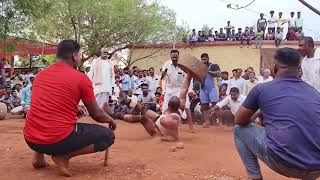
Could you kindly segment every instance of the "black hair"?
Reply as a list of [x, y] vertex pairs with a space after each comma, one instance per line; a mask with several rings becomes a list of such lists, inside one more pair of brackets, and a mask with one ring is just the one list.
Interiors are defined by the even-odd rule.
[[226, 71], [224, 71], [220, 73], [228, 75], [229, 73]]
[[209, 60], [209, 55], [206, 53], [202, 53], [201, 56], [201, 58], [208, 58]]
[[314, 48], [314, 42], [313, 38], [309, 36], [305, 36], [305, 38], [304, 36], [302, 40], [306, 41], [304, 42], [307, 43], [310, 47]]
[[129, 70], [129, 67], [125, 67], [124, 70]]
[[140, 85], [142, 89], [143, 86], [144, 87], [148, 87], [150, 86], [146, 83], [144, 83]]
[[157, 92], [155, 92], [155, 96], [157, 96], [157, 95], [161, 96], [161, 93]]
[[294, 14], [296, 12], [292, 12], [289, 14]]
[[137, 66], [133, 66], [133, 69], [137, 69]]
[[274, 13], [273, 9], [271, 12], [270, 10], [270, 13]]
[[72, 40], [64, 40], [60, 42], [57, 47], [57, 51], [56, 55], [58, 59], [63, 59], [65, 60], [71, 58], [71, 57], [73, 54], [74, 53], [78, 53], [80, 50], [80, 46], [76, 41]]
[[237, 87], [233, 87], [230, 89], [230, 93], [240, 93], [239, 89]]
[[149, 71], [152, 69], [155, 70], [153, 69], [155, 68], [151, 67], [150, 66]]
[[143, 72], [144, 72], [148, 71], [144, 69]]
[[275, 59], [281, 63], [286, 65], [289, 66], [293, 67], [297, 67], [299, 66], [301, 57], [299, 51], [295, 49], [286, 47], [277, 50], [274, 56], [274, 60]]
[[175, 53], [179, 54], [179, 51], [176, 49], [172, 49], [170, 53], [171, 54]]
[[162, 87], [157, 87], [158, 90], [160, 88], [162, 91]]
[[299, 12], [296, 12], [300, 14], [301, 14], [300, 10]]
[[242, 30], [242, 28], [238, 28], [238, 30]]

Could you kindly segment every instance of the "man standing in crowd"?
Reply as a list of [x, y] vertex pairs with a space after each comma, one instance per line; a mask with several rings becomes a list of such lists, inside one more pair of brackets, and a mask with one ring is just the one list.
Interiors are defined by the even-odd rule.
[[261, 12], [260, 17], [257, 22], [257, 29], [260, 29], [263, 33], [263, 37], [261, 38], [264, 38], [265, 32], [267, 25], [267, 21], [264, 17], [264, 14], [262, 13]]
[[137, 69], [138, 75], [138, 76], [134, 82], [134, 95], [136, 96], [140, 96], [138, 95], [142, 94], [141, 85], [144, 84], [148, 84], [149, 86], [149, 80], [148, 82], [147, 78], [143, 77], [144, 73], [143, 75], [143, 70], [139, 69]]
[[[259, 165], [258, 158], [262, 161], [274, 171], [287, 177], [303, 179], [314, 180], [320, 177], [320, 104], [320, 94], [313, 88], [299, 78], [300, 55], [297, 50], [290, 48], [283, 48], [276, 51], [274, 58], [274, 65], [273, 69], [276, 79], [273, 81], [258, 85], [252, 89], [245, 101], [236, 113], [235, 122], [239, 125], [234, 128], [234, 138], [236, 147], [250, 179], [263, 179]], [[258, 110], [260, 108], [260, 113], [264, 127], [251, 123], [256, 118], [251, 118]]]
[[263, 69], [262, 74], [262, 76], [259, 76], [258, 79], [260, 83], [263, 83], [268, 82], [273, 80], [273, 77], [271, 75], [271, 71], [268, 69]]
[[[241, 94], [240, 95], [239, 89], [235, 87], [234, 87], [230, 89], [230, 94], [221, 101], [216, 104], [211, 111], [211, 115], [213, 113], [217, 114], [219, 120], [222, 125], [233, 126], [234, 126], [234, 117], [239, 108], [246, 98], [247, 97]], [[228, 107], [231, 109], [222, 111], [223, 106], [224, 107]]]
[[100, 107], [102, 107], [104, 103], [109, 101], [109, 96], [113, 95], [112, 94], [112, 87], [114, 87], [115, 81], [115, 77], [113, 65], [111, 61], [109, 59], [109, 54], [107, 48], [102, 48], [101, 51], [101, 56], [98, 58], [94, 59], [91, 65], [88, 75], [93, 84], [94, 90], [94, 94], [96, 97], [97, 102]]
[[231, 36], [231, 30], [235, 29], [234, 28], [234, 26], [230, 25], [230, 21], [227, 21], [227, 26], [224, 27], [224, 28], [226, 31], [226, 38], [229, 40], [231, 40], [230, 34]]
[[300, 28], [303, 29], [303, 18], [301, 16], [301, 12], [298, 12], [297, 14], [297, 18], [295, 20], [295, 25], [298, 30]]
[[[185, 72], [179, 67], [178, 68], [179, 55], [179, 51], [175, 49], [171, 50], [170, 54], [171, 62], [170, 60], [166, 62], [165, 63], [162, 68], [162, 75], [166, 77], [166, 81], [164, 100], [162, 108], [162, 114], [166, 111], [168, 107], [168, 103], [171, 97], [175, 96], [179, 97], [184, 83], [186, 80], [187, 76]], [[192, 122], [192, 117], [187, 117], [190, 129], [192, 130], [193, 129]], [[190, 109], [190, 103], [186, 103], [186, 109]], [[192, 85], [193, 83], [191, 81], [189, 89], [190, 90], [192, 89]], [[186, 112], [187, 116], [190, 116], [191, 113]]]
[[295, 19], [294, 16], [295, 13], [293, 12], [290, 13], [290, 18], [288, 20], [288, 31], [289, 33], [291, 29], [292, 30], [296, 31]]
[[209, 56], [207, 53], [203, 53], [202, 55], [201, 53], [201, 60], [208, 68], [208, 73], [206, 76], [204, 84], [201, 86], [200, 93], [200, 99], [201, 107], [204, 119], [204, 123], [202, 127], [207, 128], [211, 125], [210, 124], [209, 120], [210, 116], [209, 112], [210, 104], [214, 107], [219, 100], [219, 97], [216, 85], [217, 85], [217, 78], [220, 77], [220, 69], [219, 65], [210, 63], [209, 60]]
[[125, 91], [123, 92], [127, 94], [129, 90], [130, 88], [131, 90], [131, 79], [129, 75], [129, 68], [127, 67], [124, 68], [124, 73], [122, 77], [121, 76], [122, 90]]
[[34, 78], [35, 77], [30, 77], [30, 84], [29, 84], [24, 88], [23, 89], [21, 95], [21, 106], [23, 107], [23, 111], [25, 115], [27, 114], [30, 108], [31, 102], [32, 89]]
[[277, 20], [277, 28], [279, 28], [280, 32], [283, 33], [284, 25], [286, 22], [286, 20], [282, 17], [283, 13], [281, 12], [279, 12], [279, 18]]
[[310, 37], [304, 37], [299, 43], [299, 49], [300, 53], [303, 58], [302, 62], [301, 63], [302, 73], [303, 71], [302, 80], [303, 80], [313, 87], [319, 92], [320, 92], [320, 50], [319, 48], [315, 48], [313, 39]]
[[161, 87], [159, 86], [160, 84], [160, 76], [156, 75], [155, 76], [154, 69], [152, 66], [150, 69], [149, 67], [150, 76], [148, 78], [149, 86], [149, 90], [150, 90], [152, 94], [156, 94], [155, 93], [157, 89], [157, 87]]
[[245, 82], [244, 86], [244, 90], [243, 94], [246, 96], [248, 96], [248, 95], [252, 88], [256, 86], [258, 83], [259, 85], [259, 82], [256, 77], [255, 74], [256, 73], [252, 71], [248, 73], [249, 79], [249, 80]]
[[234, 78], [230, 80], [230, 87], [228, 87], [227, 95], [228, 93], [232, 87], [237, 87], [239, 90], [241, 95], [242, 93], [243, 95], [243, 86], [244, 88], [245, 78], [244, 80], [241, 76], [242, 74], [242, 69], [238, 68], [236, 71], [235, 77]]
[[[34, 82], [32, 91], [32, 103], [28, 113], [24, 130], [24, 137], [29, 147], [35, 151], [33, 162], [33, 167], [37, 169], [49, 166], [44, 158], [44, 154], [51, 155], [52, 160], [57, 166], [60, 174], [64, 176], [72, 176], [68, 169], [69, 161], [73, 157], [105, 150], [113, 144], [115, 139], [113, 131], [116, 127], [115, 121], [104, 112], [97, 103], [93, 91], [92, 83], [86, 75], [76, 70], [81, 63], [80, 46], [78, 43], [72, 40], [64, 40], [57, 45], [57, 57], [58, 59], [56, 63], [40, 72]], [[93, 124], [77, 123], [77, 115], [83, 115], [83, 111], [78, 106], [80, 100], [82, 100], [90, 115], [96, 121], [102, 123], [109, 123], [110, 129], [104, 126]]]
[[271, 29], [271, 33], [272, 31], [274, 35], [275, 31], [275, 30], [277, 23], [276, 17], [274, 17], [274, 11], [270, 11], [270, 16], [268, 20], [268, 33]]

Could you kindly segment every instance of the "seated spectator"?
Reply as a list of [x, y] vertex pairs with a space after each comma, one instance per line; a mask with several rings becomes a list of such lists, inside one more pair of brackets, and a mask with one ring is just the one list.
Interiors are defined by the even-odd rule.
[[192, 33], [189, 40], [190, 46], [193, 46], [197, 41], [198, 43], [198, 37], [196, 33], [196, 30], [194, 29], [193, 28]]
[[238, 32], [236, 34], [236, 41], [242, 41], [243, 37], [242, 28], [238, 28]]
[[263, 44], [263, 40], [264, 34], [263, 33], [265, 32], [261, 31], [261, 30], [259, 27], [256, 33], [255, 38], [256, 49], [258, 49], [259, 48], [260, 50]]
[[161, 87], [157, 87], [156, 92], [156, 93], [160, 93], [161, 94], [160, 99], [162, 101], [164, 101], [164, 95], [163, 97], [164, 94]]
[[219, 102], [223, 100], [227, 95], [227, 89], [228, 85], [225, 83], [224, 83], [220, 86], [219, 91]]
[[235, 29], [234, 28], [234, 26], [230, 25], [230, 21], [227, 21], [227, 26], [224, 27], [224, 28], [226, 31], [226, 38], [227, 40], [231, 40], [230, 34], [231, 36], [231, 30]]
[[275, 46], [278, 48], [280, 45], [283, 38], [283, 34], [280, 27], [277, 27], [277, 30], [275, 36]]
[[271, 71], [268, 69], [264, 69], [263, 74], [263, 76], [258, 77], [259, 83], [263, 83], [268, 82], [273, 80], [273, 77], [271, 75]]
[[227, 84], [228, 86], [230, 82], [228, 72], [227, 71], [223, 71], [222, 73], [221, 71], [221, 78], [218, 82], [218, 86], [221, 87], [222, 84]]
[[198, 31], [198, 42], [205, 42], [206, 37], [205, 39], [204, 37], [202, 31]]
[[290, 29], [286, 36], [286, 40], [290, 41], [294, 41], [297, 40], [296, 34], [295, 30], [290, 28]]
[[242, 73], [242, 69], [238, 68], [236, 72], [236, 74], [234, 78], [230, 80], [230, 86], [228, 86], [228, 93], [230, 89], [234, 87], [237, 87], [239, 90], [241, 94], [243, 94], [243, 90], [245, 81], [246, 80], [241, 77]]
[[7, 112], [10, 112], [13, 107], [12, 103], [14, 98], [12, 96], [10, 92], [11, 91], [6, 91], [6, 94], [0, 98], [0, 102], [4, 103], [5, 105], [6, 103], [7, 108]]
[[301, 27], [297, 29], [299, 30], [296, 32], [297, 41], [298, 39], [299, 41], [303, 39], [304, 35], [303, 31], [302, 33], [302, 28]]
[[149, 85], [147, 84], [143, 84], [141, 85], [142, 95], [141, 93], [138, 97], [138, 102], [143, 103], [146, 107], [147, 109], [151, 110], [156, 111], [156, 100], [155, 95], [149, 92]]
[[200, 32], [202, 32], [201, 37], [201, 38], [203, 41], [203, 42], [207, 41], [207, 37], [206, 32], [202, 31]]
[[18, 84], [23, 85], [24, 81], [22, 75], [21, 75], [17, 73], [15, 73], [15, 75], [11, 78], [12, 82], [13, 87], [14, 86]]
[[227, 40], [226, 35], [223, 31], [223, 28], [220, 28], [220, 31], [217, 36], [218, 41], [226, 41]]
[[161, 114], [162, 110], [162, 105], [163, 101], [161, 100], [161, 96], [163, 96], [163, 95], [157, 92], [155, 93], [156, 103], [156, 112], [159, 114]]
[[121, 81], [119, 76], [116, 76], [115, 79], [115, 83], [113, 88], [113, 92], [112, 95], [118, 98], [120, 94], [120, 92], [122, 89], [122, 84], [120, 83]]
[[214, 41], [215, 36], [212, 34], [212, 30], [210, 28], [209, 33], [207, 37], [207, 41], [211, 42]]
[[246, 81], [244, 85], [244, 90], [243, 94], [246, 96], [248, 96], [248, 95], [252, 88], [258, 84], [259, 84], [259, 82], [256, 77], [255, 74], [255, 72], [249, 72], [249, 80]]
[[273, 31], [270, 29], [269, 29], [266, 35], [266, 40], [274, 40], [275, 39]]
[[23, 108], [23, 110], [26, 116], [27, 112], [28, 113], [30, 106], [31, 101], [32, 87], [33, 82], [34, 78], [32, 76], [30, 79], [30, 84], [29, 84], [24, 88], [23, 88], [21, 96], [21, 104]]
[[250, 32], [249, 27], [246, 27], [244, 32], [243, 33], [243, 38], [241, 40], [241, 49], [243, 46], [243, 41], [246, 41], [247, 43], [248, 48], [250, 45], [251, 40], [250, 37]]
[[215, 31], [215, 36], [214, 34], [215, 38], [215, 41], [218, 41], [218, 33], [219, 35], [218, 31]]
[[[221, 101], [218, 103], [211, 109], [211, 113], [213, 113], [217, 114], [217, 116], [222, 125], [230, 126], [234, 126], [234, 117], [239, 108], [246, 98], [244, 95], [240, 94], [239, 89], [235, 87], [234, 87], [230, 89], [230, 94]], [[222, 111], [221, 109], [226, 106], [230, 108], [230, 110], [226, 110]]]
[[229, 40], [232, 41], [236, 41], [236, 36], [234, 28], [229, 36]]
[[23, 112], [23, 107], [21, 105], [21, 100], [19, 96], [18, 98], [18, 94], [17, 91], [13, 91], [12, 95], [13, 97], [13, 102], [12, 100], [13, 109], [9, 112], [13, 115], [19, 115], [23, 114], [24, 110]]

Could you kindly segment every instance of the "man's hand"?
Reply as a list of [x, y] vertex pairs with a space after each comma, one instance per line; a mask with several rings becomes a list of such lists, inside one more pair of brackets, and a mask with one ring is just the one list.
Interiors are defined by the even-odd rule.
[[84, 106], [80, 105], [78, 105], [78, 108], [77, 117], [80, 118], [86, 115], [86, 110]]
[[113, 131], [116, 130], [116, 124], [115, 120], [111, 119], [113, 120], [111, 120], [107, 123], [109, 123], [109, 128], [113, 130]]

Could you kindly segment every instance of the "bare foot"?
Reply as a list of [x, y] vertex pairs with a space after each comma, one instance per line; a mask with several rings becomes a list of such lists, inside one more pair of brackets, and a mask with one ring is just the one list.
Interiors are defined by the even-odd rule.
[[35, 169], [39, 169], [44, 168], [49, 166], [49, 164], [43, 159], [41, 160], [33, 160], [32, 164]]
[[51, 157], [54, 162], [58, 167], [59, 174], [66, 177], [70, 177], [73, 175], [69, 172], [68, 167], [69, 159], [65, 156], [61, 155], [63, 156], [51, 156]]
[[44, 154], [36, 153], [35, 152], [33, 159], [32, 164], [35, 169], [37, 169], [44, 168], [49, 166], [49, 164], [45, 161]]

